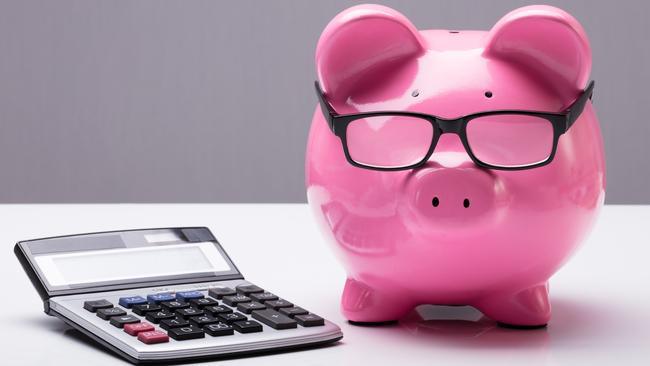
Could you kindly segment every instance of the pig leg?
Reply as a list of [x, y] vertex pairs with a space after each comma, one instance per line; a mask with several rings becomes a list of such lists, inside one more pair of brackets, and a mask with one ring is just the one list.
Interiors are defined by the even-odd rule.
[[347, 279], [343, 293], [341, 302], [341, 306], [343, 314], [349, 321], [359, 323], [379, 323], [395, 321], [401, 318], [409, 312], [414, 307], [413, 303], [407, 300], [409, 296], [402, 296], [398, 293], [387, 294], [382, 291], [373, 288], [359, 281], [352, 279]]
[[537, 328], [546, 326], [551, 316], [551, 309], [548, 297], [548, 283], [538, 285], [513, 294], [497, 294], [486, 297], [474, 305], [487, 316], [497, 321], [502, 326], [518, 328]]

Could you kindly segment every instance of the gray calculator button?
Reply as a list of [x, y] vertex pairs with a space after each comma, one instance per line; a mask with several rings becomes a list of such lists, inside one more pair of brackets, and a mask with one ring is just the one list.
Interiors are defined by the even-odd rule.
[[104, 299], [101, 300], [87, 301], [84, 302], [83, 308], [91, 312], [95, 312], [100, 309], [110, 308], [114, 307], [112, 303]]

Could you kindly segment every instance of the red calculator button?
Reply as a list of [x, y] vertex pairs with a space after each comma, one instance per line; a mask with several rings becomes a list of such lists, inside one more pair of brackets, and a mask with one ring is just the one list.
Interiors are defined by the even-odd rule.
[[164, 343], [169, 341], [169, 338], [167, 334], [161, 331], [147, 331], [143, 332], [139, 332], [137, 337], [140, 341], [146, 344]]
[[138, 323], [126, 324], [124, 326], [124, 331], [129, 334], [133, 336], [137, 336], [139, 332], [152, 331], [155, 329], [154, 326], [146, 322], [140, 322], [142, 323]]

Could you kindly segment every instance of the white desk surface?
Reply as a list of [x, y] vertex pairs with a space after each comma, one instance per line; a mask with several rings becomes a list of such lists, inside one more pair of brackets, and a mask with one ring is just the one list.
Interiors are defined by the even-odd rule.
[[[319, 349], [218, 361], [222, 365], [256, 365], [273, 363], [279, 365], [509, 365], [650, 365], [650, 206], [605, 206], [594, 231], [578, 253], [551, 281], [552, 320], [547, 329], [528, 331], [501, 329], [488, 321], [474, 322], [480, 315], [467, 308], [443, 308], [425, 307], [419, 311], [427, 321], [417, 321], [419, 313], [412, 313], [407, 320], [393, 326], [377, 327], [360, 327], [349, 325], [339, 313], [339, 298], [345, 274], [321, 236], [306, 205], [257, 204], [203, 205], [148, 204], [144, 205], [123, 204], [119, 205], [0, 205], [1, 241], [4, 253], [0, 258], [0, 282], [3, 299], [0, 303], [0, 344], [2, 363], [6, 365], [65, 364], [111, 365], [128, 363], [96, 345], [58, 319], [44, 315], [39, 298], [12, 252], [14, 243], [21, 240], [57, 235], [113, 230], [176, 226], [206, 226], [211, 229], [247, 279], [339, 324], [344, 333], [344, 339], [337, 345]], [[461, 319], [456, 321], [432, 320], [437, 319]]]

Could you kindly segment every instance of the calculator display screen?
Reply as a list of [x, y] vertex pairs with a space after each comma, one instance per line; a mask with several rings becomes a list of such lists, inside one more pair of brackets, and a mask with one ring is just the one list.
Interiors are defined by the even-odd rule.
[[212, 243], [199, 243], [133, 248], [102, 250], [56, 254], [38, 255], [34, 258], [50, 285], [56, 286], [103, 282], [130, 279], [138, 279], [171, 275], [219, 272], [231, 269]]
[[177, 227], [103, 232], [45, 238], [23, 241], [16, 244], [15, 251], [25, 268], [32, 271], [30, 277], [43, 296], [53, 296], [151, 286], [163, 286], [177, 284], [215, 281], [243, 277], [211, 232], [206, 227]]

